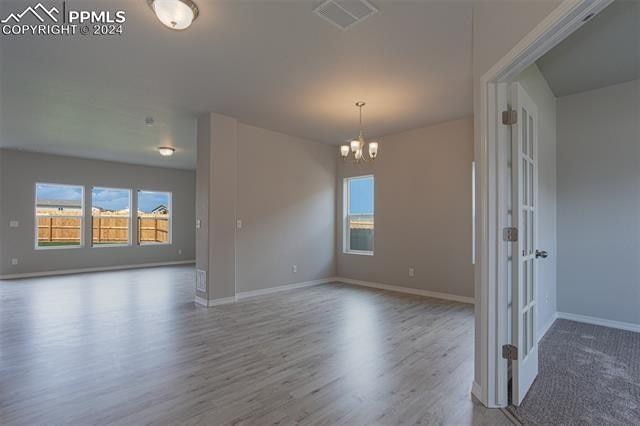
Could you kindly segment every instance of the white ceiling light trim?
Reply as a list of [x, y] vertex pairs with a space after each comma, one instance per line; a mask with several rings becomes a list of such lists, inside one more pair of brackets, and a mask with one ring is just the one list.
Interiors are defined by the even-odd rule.
[[166, 26], [174, 30], [183, 30], [189, 27], [199, 14], [199, 10], [196, 4], [191, 0], [147, 0], [148, 5], [154, 12], [159, 20]]
[[164, 157], [172, 156], [175, 152], [175, 148], [171, 147], [157, 147], [158, 151], [161, 156], [166, 156]]

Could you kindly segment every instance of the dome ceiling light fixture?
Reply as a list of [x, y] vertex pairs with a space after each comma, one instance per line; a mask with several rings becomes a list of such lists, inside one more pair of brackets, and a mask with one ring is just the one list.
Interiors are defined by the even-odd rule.
[[174, 30], [186, 30], [199, 15], [199, 7], [191, 0], [147, 0], [147, 3], [154, 12], [159, 20], [167, 27]]
[[[362, 127], [362, 109], [365, 105], [365, 102], [359, 101], [354, 105], [359, 108], [359, 134], [358, 138], [350, 141], [348, 145], [347, 144], [340, 146], [340, 154], [343, 160], [351, 159], [354, 164], [373, 161], [377, 158], [378, 152], [378, 142], [373, 142], [365, 143]], [[365, 152], [365, 144], [368, 148]]]
[[161, 156], [166, 156], [164, 157], [172, 156], [175, 152], [175, 148], [171, 147], [163, 146], [157, 148], [158, 151]]

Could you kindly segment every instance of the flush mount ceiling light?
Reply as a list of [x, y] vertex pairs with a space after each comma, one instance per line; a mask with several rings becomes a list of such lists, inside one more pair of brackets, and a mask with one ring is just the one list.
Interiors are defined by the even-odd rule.
[[147, 0], [148, 5], [155, 13], [158, 19], [166, 26], [174, 30], [183, 30], [189, 27], [199, 14], [199, 10], [196, 4], [191, 0]]
[[166, 157], [168, 156], [172, 156], [174, 154], [175, 150], [175, 148], [171, 147], [157, 147], [159, 154]]
[[[350, 158], [353, 163], [369, 162], [375, 160], [378, 154], [378, 142], [370, 142], [366, 144], [364, 139], [362, 128], [362, 109], [365, 105], [365, 102], [359, 101], [354, 105], [360, 109], [359, 116], [359, 134], [358, 138], [350, 141], [348, 145], [342, 145], [340, 148], [340, 153], [343, 160], [346, 160]], [[365, 144], [368, 148], [365, 152]]]

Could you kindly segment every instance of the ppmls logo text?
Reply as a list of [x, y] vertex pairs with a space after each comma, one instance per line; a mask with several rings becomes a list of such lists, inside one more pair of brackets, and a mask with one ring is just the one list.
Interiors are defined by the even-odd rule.
[[35, 36], [42, 35], [119, 35], [123, 33], [123, 25], [126, 21], [126, 12], [122, 10], [87, 10], [72, 8], [68, 1], [62, 1], [59, 8], [55, 5], [47, 7], [41, 3], [30, 5], [21, 10], [11, 12], [0, 20], [2, 35], [31, 35]]

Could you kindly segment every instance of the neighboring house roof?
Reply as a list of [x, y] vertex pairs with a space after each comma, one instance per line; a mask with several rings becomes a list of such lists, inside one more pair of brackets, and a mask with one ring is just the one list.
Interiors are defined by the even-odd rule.
[[39, 200], [37, 203], [37, 207], [70, 208], [81, 208], [81, 200]]
[[169, 211], [168, 210], [168, 208], [164, 205], [160, 205], [158, 206], [152, 210], [152, 213], [165, 212]]

